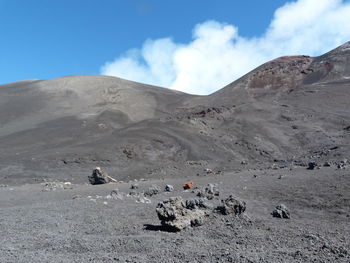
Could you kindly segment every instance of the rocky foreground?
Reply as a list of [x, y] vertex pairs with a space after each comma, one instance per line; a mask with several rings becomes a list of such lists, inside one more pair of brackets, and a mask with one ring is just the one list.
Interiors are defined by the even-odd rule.
[[350, 262], [350, 174], [349, 170], [350, 144], [350, 41], [320, 57], [292, 56], [279, 58], [266, 63], [234, 82], [209, 96], [197, 96], [107, 76], [71, 76], [48, 80], [30, 80], [0, 85], [0, 262], [234, 262]]
[[[4, 186], [0, 188], [0, 241], [2, 245], [0, 249], [1, 262], [350, 262], [350, 178], [349, 169], [339, 169], [333, 166], [310, 170], [305, 168], [256, 170], [219, 174], [199, 171], [198, 175], [178, 178], [154, 180], [145, 180], [97, 185], [83, 184], [73, 184], [69, 182], [48, 182], [34, 185]], [[182, 185], [187, 182], [193, 182], [193, 188], [185, 190]], [[283, 213], [283, 208], [287, 209], [288, 215]], [[169, 201], [176, 205], [169, 207]], [[188, 215], [195, 221], [188, 220]]]

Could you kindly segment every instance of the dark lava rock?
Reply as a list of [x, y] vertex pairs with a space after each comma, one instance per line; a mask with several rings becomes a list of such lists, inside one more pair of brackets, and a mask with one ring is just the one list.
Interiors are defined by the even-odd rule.
[[348, 162], [348, 160], [346, 159], [343, 160], [337, 163], [337, 168], [340, 169], [346, 169]]
[[[205, 221], [205, 217], [208, 213], [208, 210], [204, 208], [200, 201], [193, 201], [187, 200], [185, 203], [181, 197], [173, 197], [158, 204], [156, 210], [158, 217], [161, 221], [162, 225], [173, 231], [179, 231], [188, 227], [198, 226], [203, 225]], [[200, 209], [200, 207], [204, 209]], [[190, 207], [191, 209], [187, 208]]]
[[110, 182], [110, 178], [109, 180], [108, 175], [106, 172], [102, 171], [100, 167], [96, 167], [93, 171], [91, 175], [89, 176], [88, 177], [89, 181], [92, 185], [105, 184]]
[[275, 206], [277, 207], [273, 210], [272, 215], [274, 217], [288, 219], [290, 219], [290, 214], [287, 208], [284, 204], [279, 204], [281, 205]]
[[139, 188], [138, 185], [139, 184], [132, 184], [130, 188], [131, 189], [135, 190]]
[[237, 216], [238, 216], [244, 213], [246, 209], [246, 203], [243, 201], [242, 201], [235, 199], [231, 194], [227, 199], [223, 200], [222, 201], [222, 205], [217, 207], [217, 211], [224, 215], [228, 215], [231, 214]]
[[317, 168], [318, 164], [315, 162], [309, 162], [308, 165], [307, 169], [309, 170], [313, 170], [313, 169]]

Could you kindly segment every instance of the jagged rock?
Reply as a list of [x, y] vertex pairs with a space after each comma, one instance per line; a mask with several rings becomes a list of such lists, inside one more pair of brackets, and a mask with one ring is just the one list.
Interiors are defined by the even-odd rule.
[[152, 197], [150, 196], [156, 195], [160, 193], [160, 188], [156, 185], [152, 185], [149, 189], [145, 191], [144, 195], [147, 196]]
[[208, 184], [206, 188], [205, 187], [205, 192], [210, 195], [217, 196], [221, 195], [220, 194], [219, 190], [218, 189], [216, 184], [210, 184], [212, 183]]
[[110, 180], [107, 173], [100, 168], [101, 167], [96, 167], [93, 171], [91, 175], [88, 178], [90, 183], [93, 185], [101, 184], [105, 184], [110, 182]]
[[174, 186], [170, 185], [166, 185], [165, 187], [165, 191], [167, 192], [171, 192], [174, 191]]
[[287, 208], [284, 204], [279, 204], [281, 205], [275, 206], [277, 207], [273, 210], [272, 215], [274, 217], [288, 219], [290, 219], [290, 214]]
[[243, 201], [235, 199], [231, 194], [227, 199], [221, 201], [222, 203], [222, 205], [217, 207], [217, 211], [224, 215], [228, 215], [231, 214], [237, 216], [238, 216], [244, 213], [246, 209], [246, 203]]
[[188, 199], [185, 203], [181, 197], [173, 197], [158, 204], [156, 210], [158, 217], [161, 221], [162, 225], [174, 231], [179, 231], [185, 228], [192, 226], [192, 227], [197, 226], [204, 224], [205, 216], [208, 212], [207, 206], [202, 203], [201, 201], [189, 200]]
[[318, 167], [318, 164], [315, 162], [309, 162], [308, 165], [307, 169], [310, 170], [312, 170]]

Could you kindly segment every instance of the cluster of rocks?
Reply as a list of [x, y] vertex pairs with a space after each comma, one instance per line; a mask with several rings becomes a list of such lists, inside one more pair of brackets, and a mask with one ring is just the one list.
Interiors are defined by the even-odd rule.
[[159, 219], [160, 219], [162, 226], [166, 227], [169, 231], [180, 231], [186, 228], [191, 227], [199, 226], [204, 224], [208, 216], [212, 213], [220, 213], [224, 215], [230, 215], [239, 216], [244, 213], [246, 206], [245, 202], [235, 199], [232, 195], [230, 197], [222, 201], [222, 205], [215, 208], [208, 200], [203, 198], [195, 199], [183, 200], [182, 197], [173, 197], [158, 204], [156, 210]]
[[58, 189], [73, 189], [73, 186], [71, 182], [46, 182], [41, 184], [43, 187], [42, 191], [54, 191]]
[[[324, 162], [323, 166], [325, 167], [329, 167], [334, 166], [338, 169], [346, 169], [348, 164], [348, 160], [346, 159], [343, 160], [334, 162], [328, 161]], [[307, 168], [309, 170], [319, 169], [322, 165], [319, 165], [317, 162], [313, 161], [308, 163]]]

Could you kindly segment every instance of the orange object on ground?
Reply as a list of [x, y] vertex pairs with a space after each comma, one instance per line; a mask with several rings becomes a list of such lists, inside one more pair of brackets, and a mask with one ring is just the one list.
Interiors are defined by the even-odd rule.
[[183, 183], [183, 187], [185, 190], [193, 188], [193, 182], [191, 181], [190, 182], [186, 182], [184, 185]]

